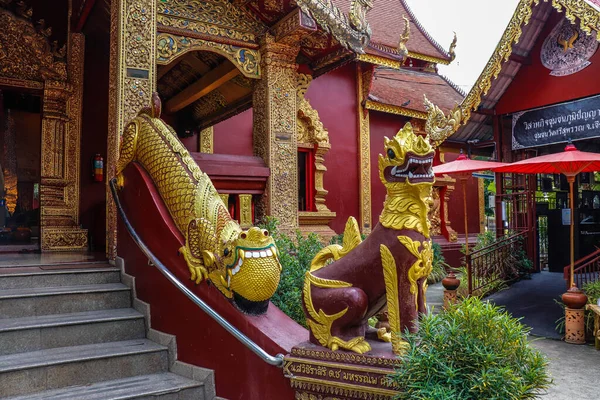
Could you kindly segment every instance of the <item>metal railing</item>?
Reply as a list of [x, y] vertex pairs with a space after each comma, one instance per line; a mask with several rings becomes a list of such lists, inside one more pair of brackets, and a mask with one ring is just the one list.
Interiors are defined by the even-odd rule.
[[[574, 262], [574, 274], [573, 279], [578, 288], [582, 288], [584, 284], [600, 280], [600, 248], [597, 248], [597, 250]], [[570, 285], [570, 265], [567, 265], [564, 269], [564, 278], [568, 289]]]
[[518, 275], [518, 269], [515, 265], [516, 260], [515, 256], [524, 252], [527, 238], [527, 231], [521, 231], [501, 239], [485, 247], [471, 252], [466, 257], [468, 288], [469, 295], [478, 294], [482, 294], [488, 291], [495, 282], [502, 281], [509, 281], [515, 279]]
[[110, 182], [111, 191], [118, 211], [129, 233], [134, 241], [149, 260], [173, 285], [228, 332], [264, 361], [269, 364], [278, 367], [283, 367], [284, 359], [284, 355], [279, 354], [272, 356], [232, 325], [195, 294], [191, 291], [171, 272], [167, 268], [150, 250], [143, 242], [129, 221], [121, 205], [116, 188], [116, 180], [114, 177]]

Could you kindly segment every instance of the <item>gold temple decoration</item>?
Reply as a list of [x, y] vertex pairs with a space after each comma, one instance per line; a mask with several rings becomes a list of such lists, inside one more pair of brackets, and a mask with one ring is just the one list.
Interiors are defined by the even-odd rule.
[[277, 43], [272, 35], [267, 34], [261, 48], [261, 61], [262, 79], [257, 82], [253, 94], [253, 132], [254, 154], [262, 158], [271, 170], [271, 177], [267, 183], [264, 193], [254, 207], [258, 219], [268, 214], [278, 218], [282, 228], [292, 231], [298, 227], [297, 143], [297, 74], [295, 61], [300, 47]]
[[397, 49], [399, 55], [401, 55], [403, 60], [408, 56], [408, 52], [409, 52], [406, 46], [406, 44], [410, 38], [410, 22], [407, 17], [403, 15], [404, 23], [405, 21], [405, 26], [404, 30], [399, 39], [399, 43]]
[[205, 39], [215, 42], [230, 43], [234, 41], [257, 43], [256, 39], [264, 30], [264, 26], [257, 20], [245, 13], [243, 7], [237, 7], [227, 0], [210, 0], [200, 1], [178, 0], [162, 0], [158, 8], [157, 23], [158, 31], [175, 33], [185, 31], [206, 36]]
[[455, 51], [457, 44], [457, 35], [455, 31], [454, 33], [454, 37], [449, 49], [449, 54], [453, 62], [456, 57], [456, 55]]
[[392, 139], [385, 138], [385, 147], [387, 152], [392, 151], [395, 156], [393, 161], [389, 157], [379, 156], [379, 172], [382, 183], [386, 186], [387, 194], [382, 213], [379, 219], [381, 224], [387, 228], [397, 230], [408, 229], [416, 231], [429, 239], [430, 235], [429, 229], [430, 225], [427, 217], [431, 200], [431, 189], [433, 184], [408, 185], [404, 183], [388, 183], [384, 175], [385, 167], [396, 165], [395, 160], [404, 160], [409, 153], [419, 156], [425, 156], [433, 152], [433, 148], [425, 137], [414, 134], [411, 124], [407, 123]]
[[[539, 5], [542, 1], [546, 3], [550, 0], [521, 0], [518, 5], [502, 37], [483, 71], [463, 101], [453, 109], [448, 117], [439, 116], [439, 110], [429, 109], [430, 113], [434, 113], [437, 122], [435, 130], [437, 137], [435, 141], [437, 145], [455, 132], [461, 125], [466, 123], [470, 118], [472, 111], [477, 109], [483, 97], [491, 87], [492, 80], [496, 79], [500, 73], [503, 65], [509, 58], [512, 52], [513, 45], [519, 41], [522, 33], [522, 27], [528, 24], [533, 13], [533, 7]], [[577, 0], [552, 0], [552, 5], [558, 12], [565, 12], [565, 17], [575, 25], [578, 19], [581, 30], [590, 35], [595, 33], [598, 41], [600, 41], [600, 13], [585, 1]]]
[[382, 333], [387, 329], [383, 328], [377, 332], [380, 339], [391, 342], [392, 346], [392, 351], [397, 355], [401, 354], [407, 347], [407, 343], [401, 340], [400, 336], [401, 332], [400, 311], [398, 289], [398, 280], [396, 263], [392, 254], [387, 246], [381, 244], [380, 249], [382, 264], [384, 273], [383, 273], [386, 289], [386, 296], [387, 312], [390, 328], [390, 332]]
[[366, 68], [357, 62], [357, 88], [358, 104], [357, 108], [358, 128], [359, 135], [358, 139], [359, 161], [359, 211], [360, 229], [365, 234], [370, 234], [372, 227], [371, 193], [370, 140], [370, 123], [369, 114], [363, 103], [367, 98], [374, 72], [374, 68], [367, 66]]
[[213, 126], [206, 128], [201, 130], [199, 134], [199, 151], [202, 153], [212, 154], [214, 151], [214, 131]]
[[365, 105], [366, 109], [404, 116], [412, 118], [423, 119], [423, 120], [427, 119], [428, 113], [399, 106], [386, 104], [378, 102], [371, 100], [366, 100]]
[[[234, 294], [238, 294], [259, 308], [258, 312], [264, 312], [279, 283], [281, 267], [274, 241], [267, 231], [254, 227], [244, 231], [232, 218], [208, 176], [201, 171], [172, 128], [166, 125], [160, 118], [160, 101], [155, 93], [151, 110], [145, 109], [126, 127], [116, 172], [118, 180], [123, 186], [122, 172], [129, 163], [136, 161], [143, 166], [154, 182], [175, 224], [185, 238], [185, 245], [179, 250], [185, 259], [190, 272], [190, 279], [198, 284], [203, 280], [210, 280], [226, 297], [236, 299]], [[237, 306], [245, 309], [246, 305], [236, 302]]]
[[[399, 241], [407, 248], [412, 255], [417, 259], [410, 268], [408, 272], [408, 276], [410, 283], [410, 292], [415, 298], [415, 304], [416, 308], [418, 305], [416, 301], [418, 288], [418, 280], [425, 278], [431, 273], [433, 256], [432, 244], [430, 240], [421, 242], [417, 241], [413, 241], [409, 236], [398, 236]], [[423, 282], [423, 292], [425, 292], [427, 287], [427, 283], [425, 279]]]
[[[18, 197], [17, 157], [16, 152], [16, 140], [15, 121], [11, 114], [10, 108], [6, 113], [3, 129], [3, 157], [4, 163], [0, 172], [4, 176], [3, 183], [3, 187], [0, 187], [0, 197], [4, 193], [7, 208], [10, 214], [14, 214], [17, 203]], [[0, 212], [4, 212], [4, 210], [0, 210]]]
[[219, 195], [222, 201], [225, 206], [228, 206], [229, 201], [229, 197], [230, 195], [226, 193], [219, 193]]
[[240, 213], [239, 223], [241, 228], [247, 228], [253, 225], [252, 217], [252, 194], [238, 194], [239, 201]]
[[42, 95], [41, 154], [40, 214], [41, 236], [41, 251], [79, 250], [87, 248], [87, 230], [79, 228], [79, 182], [80, 160], [81, 108], [83, 88], [84, 40], [83, 34], [71, 34], [68, 55], [65, 47], [48, 43], [51, 30], [42, 19], [35, 24], [31, 19], [33, 11], [22, 2], [16, 3], [15, 12], [11, 11], [11, 1], [3, 1], [0, 5], [0, 24], [3, 28], [0, 32], [0, 84], [19, 89], [35, 89]]
[[260, 53], [256, 50], [229, 44], [223, 44], [193, 37], [180, 35], [174, 35], [170, 33], [161, 33], [157, 34], [156, 61], [158, 65], [166, 65], [189, 52], [194, 51], [210, 51], [222, 55], [230, 61], [241, 71], [243, 75], [249, 78], [260, 78]]
[[320, 121], [318, 112], [311, 106], [309, 101], [305, 98], [305, 94], [312, 80], [312, 76], [304, 74], [298, 74], [297, 101], [297, 138], [298, 146], [310, 148], [314, 149], [314, 171], [315, 205], [316, 211], [299, 212], [299, 218], [300, 230], [304, 233], [313, 232], [319, 234], [326, 240], [330, 237], [334, 236], [335, 232], [328, 226], [329, 222], [335, 217], [336, 213], [330, 211], [326, 204], [326, 196], [328, 192], [324, 187], [324, 176], [327, 169], [324, 164], [324, 160], [331, 147], [328, 132]]
[[[156, 80], [156, 33], [157, 1], [153, 0], [121, 0], [111, 2], [111, 34], [109, 84], [109, 126], [106, 165], [106, 176], [114, 176], [119, 154], [119, 143], [126, 124], [136, 117], [139, 110], [150, 104], [152, 94], [155, 90]], [[113, 201], [107, 201], [107, 255], [111, 260], [116, 256], [117, 234], [116, 210]], [[107, 184], [107, 198], [111, 199], [110, 190]]]
[[342, 46], [359, 54], [363, 53], [370, 40], [371, 34], [371, 30], [366, 19], [366, 15], [373, 5], [371, 0], [351, 0], [349, 16], [342, 13], [332, 0], [297, 0], [296, 2], [302, 11], [313, 18], [322, 28], [333, 36]]
[[354, 217], [350, 217], [346, 224], [344, 232], [342, 245], [334, 244], [326, 246], [317, 253], [311, 262], [310, 268], [310, 272], [316, 271], [324, 267], [328, 262], [338, 260], [346, 255], [358, 246], [362, 241], [357, 221]]
[[394, 60], [389, 58], [384, 57], [370, 54], [360, 54], [356, 56], [356, 60], [366, 62], [372, 64], [396, 69], [400, 69], [403, 65], [403, 61]]

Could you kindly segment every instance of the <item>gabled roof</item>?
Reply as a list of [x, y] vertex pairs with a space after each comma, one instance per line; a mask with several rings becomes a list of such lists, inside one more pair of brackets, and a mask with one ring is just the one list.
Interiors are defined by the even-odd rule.
[[368, 109], [403, 115], [416, 118], [426, 119], [427, 113], [423, 103], [423, 94], [444, 112], [448, 112], [463, 100], [465, 94], [450, 81], [434, 72], [426, 72], [403, 69], [397, 70], [378, 67], [375, 71], [368, 97], [366, 107]]
[[[372, 9], [366, 17], [372, 31], [371, 39], [368, 47], [365, 49], [367, 53], [381, 55], [381, 51], [388, 53], [395, 51], [398, 46], [400, 37], [404, 31], [405, 24], [403, 19], [404, 15], [410, 20], [410, 37], [406, 45], [410, 53], [409, 56], [447, 64], [452, 60], [451, 55], [427, 33], [407, 4], [405, 0], [376, 0]], [[351, 0], [333, 0], [334, 4], [345, 13], [349, 12]]]
[[478, 110], [483, 111], [493, 109], [520, 69], [521, 63], [511, 57], [511, 53], [520, 58], [527, 57], [532, 49], [553, 7], [560, 12], [564, 12], [567, 19], [574, 23], [578, 23], [584, 32], [595, 35], [600, 42], [600, 13], [599, 0], [584, 0], [580, 1], [564, 0], [545, 0], [541, 1], [531, 0], [521, 0], [518, 4], [514, 13], [501, 39], [481, 74], [461, 104], [453, 110], [446, 118], [446, 126], [442, 126], [439, 120], [436, 129], [443, 130], [445, 136], [452, 135], [448, 140], [464, 142], [471, 139], [487, 140], [492, 138], [489, 123], [490, 118], [485, 112], [471, 113]]

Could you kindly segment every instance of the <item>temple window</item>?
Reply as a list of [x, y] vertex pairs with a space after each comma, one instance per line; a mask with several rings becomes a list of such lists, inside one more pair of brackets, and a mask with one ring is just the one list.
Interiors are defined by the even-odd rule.
[[311, 145], [302, 148], [299, 144], [298, 153], [298, 211], [316, 211], [314, 197], [315, 192], [314, 181], [314, 147]]

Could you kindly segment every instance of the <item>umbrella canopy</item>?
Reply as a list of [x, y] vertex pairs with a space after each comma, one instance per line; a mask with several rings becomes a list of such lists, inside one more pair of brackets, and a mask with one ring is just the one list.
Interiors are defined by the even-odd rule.
[[582, 172], [587, 172], [600, 171], [600, 154], [580, 151], [572, 144], [568, 144], [563, 152], [546, 155], [527, 159], [500, 167], [494, 169], [495, 172], [515, 173], [536, 174], [557, 174], [561, 173], [567, 176], [574, 176]]
[[433, 171], [435, 175], [442, 175], [446, 174], [451, 175], [462, 175], [474, 172], [490, 170], [508, 165], [508, 164], [496, 162], [486, 161], [472, 160], [462, 153], [456, 160], [433, 167]]

